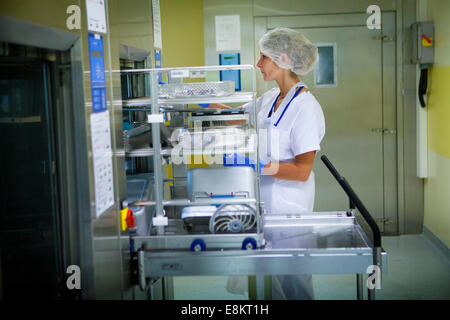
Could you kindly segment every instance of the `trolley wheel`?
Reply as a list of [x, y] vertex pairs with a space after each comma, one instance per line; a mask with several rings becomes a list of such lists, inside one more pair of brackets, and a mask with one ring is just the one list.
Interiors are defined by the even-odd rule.
[[202, 239], [196, 239], [191, 243], [190, 250], [190, 251], [194, 252], [205, 251], [206, 249], [206, 245], [204, 240]]
[[243, 240], [242, 245], [242, 250], [256, 250], [257, 248], [257, 243], [255, 239], [253, 238], [247, 238]]

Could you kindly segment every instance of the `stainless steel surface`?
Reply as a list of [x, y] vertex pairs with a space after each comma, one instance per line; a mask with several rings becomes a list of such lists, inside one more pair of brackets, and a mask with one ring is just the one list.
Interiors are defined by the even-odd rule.
[[[137, 174], [139, 175], [127, 176], [127, 200], [129, 204], [141, 200], [151, 200], [153, 192], [153, 174]], [[154, 211], [154, 207], [136, 207], [128, 206], [132, 211], [135, 218], [136, 232], [137, 236], [144, 236], [149, 235], [152, 225], [151, 221], [152, 215]]]
[[282, 248], [302, 248], [315, 249], [338, 248], [365, 248], [369, 247], [369, 242], [361, 228], [355, 224], [355, 217], [347, 217], [343, 214], [334, 215], [322, 214], [316, 214], [319, 216], [306, 215], [279, 217], [270, 217], [266, 216], [264, 219], [264, 237], [267, 242], [267, 246], [275, 249]]
[[[94, 282], [95, 276], [93, 260], [93, 235], [91, 219], [91, 202], [85, 201], [90, 198], [90, 182], [87, 140], [87, 125], [85, 121], [85, 110], [81, 107], [85, 99], [83, 88], [83, 46], [81, 37], [73, 46], [71, 50], [71, 55], [72, 71], [71, 69], [72, 90], [76, 93], [71, 96], [73, 107], [73, 122], [74, 126], [73, 131], [73, 152], [75, 160], [73, 165], [77, 168], [74, 183], [77, 210], [74, 217], [77, 221], [77, 228], [73, 235], [72, 241], [78, 237], [79, 241], [79, 267], [84, 271], [86, 276], [82, 277], [81, 284], [84, 289], [83, 296], [84, 299], [92, 299], [96, 297], [95, 287]], [[72, 264], [78, 260], [74, 259], [71, 263]], [[80, 105], [80, 108], [75, 107]]]
[[142, 291], [145, 291], [146, 289], [146, 279], [144, 275], [145, 273], [145, 260], [144, 251], [142, 250], [138, 252], [138, 262], [139, 280], [139, 286]]
[[[173, 131], [169, 141], [174, 147], [174, 151], [180, 149], [184, 152], [201, 151], [206, 155], [207, 154], [219, 157], [215, 162], [222, 160], [224, 152], [234, 152], [234, 148], [243, 148], [249, 146], [253, 140], [251, 134], [246, 130], [233, 126], [229, 126], [205, 127], [203, 122], [194, 122], [194, 128], [189, 129], [183, 128], [178, 128]], [[175, 151], [173, 155], [177, 155]]]
[[221, 168], [199, 168], [189, 170], [187, 176], [187, 183], [188, 195], [191, 201], [200, 202], [207, 201], [209, 200], [202, 196], [203, 194], [215, 196], [231, 196], [232, 194], [238, 196], [241, 194], [248, 194], [247, 198], [254, 198], [256, 194], [255, 191], [255, 179], [254, 170], [250, 167], [223, 167]]
[[[278, 249], [261, 249], [259, 250], [225, 250], [221, 251], [183, 252], [179, 251], [153, 252], [147, 251], [145, 255], [146, 263], [146, 277], [165, 276], [210, 275], [270, 275], [275, 274], [282, 275], [305, 274], [356, 274], [364, 272], [372, 262], [372, 255], [369, 249], [352, 250], [324, 249], [309, 250], [305, 249], [294, 250]], [[383, 264], [387, 263], [387, 255], [382, 254]]]
[[151, 131], [150, 125], [145, 124], [134, 128], [124, 131], [123, 138], [123, 142], [125, 153], [129, 153], [136, 149], [143, 148], [147, 147], [150, 143], [152, 139]]
[[357, 300], [363, 300], [364, 298], [364, 288], [363, 281], [364, 277], [362, 273], [356, 275], [356, 279], [357, 295]]
[[6, 16], [2, 14], [0, 17], [0, 41], [37, 47], [65, 51], [70, 50], [74, 43], [79, 39], [79, 35], [62, 28], [55, 28], [53, 23], [46, 21], [49, 25], [45, 25], [33, 22]]
[[247, 122], [249, 121], [249, 117], [248, 114], [231, 114], [229, 115], [223, 115], [193, 116], [189, 117], [188, 120], [190, 122], [194, 122], [199, 121], [203, 122], [208, 121], [221, 121], [240, 120], [244, 120]]
[[[154, 148], [146, 147], [141, 147], [143, 148], [134, 149], [126, 152], [127, 157], [146, 157], [153, 156], [154, 154]], [[171, 148], [165, 148], [160, 150], [160, 155], [170, 155], [173, 149]]]
[[[162, 68], [153, 69], [160, 73], [170, 72], [183, 71], [212, 71], [235, 70], [250, 70], [254, 69], [254, 66], [249, 64], [241, 64], [239, 65], [218, 65], [206, 66], [184, 67]], [[132, 73], [148, 73], [150, 69], [134, 69], [132, 70], [123, 70], [119, 72]]]
[[194, 96], [201, 97], [208, 97], [229, 96], [235, 92], [235, 86], [234, 81], [219, 81], [217, 82], [209, 82], [177, 83], [172, 83], [164, 84], [159, 86], [159, 98], [163, 99], [180, 98], [190, 98]]
[[[373, 264], [373, 251], [369, 241], [354, 217], [347, 217], [345, 212], [332, 213], [332, 212], [305, 215], [268, 217], [264, 219], [264, 238], [268, 244], [256, 250], [208, 250], [201, 252], [190, 252], [186, 250], [159, 251], [147, 249], [145, 253], [146, 265], [146, 277], [167, 275], [171, 276], [180, 275], [236, 275], [291, 274], [358, 274], [365, 273], [368, 266]], [[387, 255], [382, 251], [380, 263], [383, 267], [382, 272], [386, 272], [386, 263]], [[145, 243], [148, 249], [152, 239], [140, 237], [139, 244]], [[179, 241], [189, 244], [188, 237], [179, 236]], [[208, 235], [203, 235], [206, 242]]]
[[[236, 92], [231, 95], [227, 96], [219, 97], [206, 97], [198, 96], [183, 98], [157, 99], [158, 104], [164, 108], [164, 105], [175, 105], [196, 104], [209, 103], [213, 100], [217, 103], [245, 103], [251, 101], [253, 94], [250, 92]], [[142, 98], [138, 98], [123, 100], [124, 107], [131, 107], [150, 106], [152, 103], [152, 99], [149, 97], [144, 97]], [[197, 111], [201, 111], [201, 109], [196, 109]]]
[[[160, 152], [161, 148], [160, 129], [161, 124], [156, 122], [151, 124], [152, 130], [152, 142], [154, 154], [153, 158], [154, 178], [154, 187], [155, 213], [155, 217], [161, 217], [164, 215], [162, 202], [164, 198], [163, 193], [163, 179], [161, 169], [161, 156]], [[157, 103], [158, 81], [158, 73], [155, 71], [150, 71], [150, 77], [152, 104], [152, 115], [159, 114], [159, 108]], [[157, 234], [164, 234], [164, 226], [157, 226]]]
[[141, 98], [136, 98], [126, 99], [122, 100], [122, 104], [124, 108], [130, 107], [134, 107], [151, 106], [152, 102], [152, 99], [149, 97], [139, 97]]
[[[171, 148], [161, 148], [160, 154], [165, 156], [172, 155], [172, 152], [176, 152], [177, 156], [196, 155], [205, 155], [205, 150], [199, 149], [189, 150], [185, 150], [182, 148], [177, 149]], [[126, 153], [127, 157], [146, 157], [154, 155], [154, 148], [146, 147], [135, 149]], [[255, 146], [252, 144], [250, 144], [240, 148], [233, 149], [233, 152], [240, 153], [255, 153]]]
[[120, 44], [119, 47], [119, 55], [120, 59], [123, 59], [135, 61], [142, 61], [151, 56], [151, 52], [138, 48], [126, 45]]
[[[191, 205], [198, 206], [205, 206], [218, 204], [218, 202], [225, 204], [254, 204], [258, 201], [254, 198], [230, 198], [228, 199], [221, 199], [219, 200], [215, 199], [211, 199], [200, 201], [192, 201], [188, 199], [183, 199], [165, 200], [162, 202], [164, 206], [187, 206]], [[136, 201], [132, 203], [131, 202], [130, 206], [140, 207], [151, 206], [155, 206], [156, 202], [154, 201]]]

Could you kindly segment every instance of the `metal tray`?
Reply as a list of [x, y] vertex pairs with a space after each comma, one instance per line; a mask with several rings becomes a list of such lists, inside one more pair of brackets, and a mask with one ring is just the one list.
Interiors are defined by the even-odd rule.
[[364, 248], [371, 248], [371, 243], [356, 220], [355, 216], [347, 216], [346, 212], [318, 212], [316, 213], [294, 215], [268, 215], [264, 216], [264, 237], [267, 242], [266, 248], [281, 249], [312, 249], [345, 248], [349, 249]]
[[234, 93], [235, 87], [234, 81], [222, 81], [218, 82], [207, 82], [185, 83], [178, 84], [174, 83], [161, 85], [159, 88], [159, 98], [167, 99], [174, 98], [187, 98], [196, 96], [209, 97], [214, 97], [230, 95]]
[[199, 202], [213, 198], [217, 198], [220, 204], [220, 198], [255, 198], [255, 177], [253, 169], [250, 167], [224, 167], [222, 168], [198, 168], [189, 170], [187, 174], [187, 182], [188, 196], [191, 201]]

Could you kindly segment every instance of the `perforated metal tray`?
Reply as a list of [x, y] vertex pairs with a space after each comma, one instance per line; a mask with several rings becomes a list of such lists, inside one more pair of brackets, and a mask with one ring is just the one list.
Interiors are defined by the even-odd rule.
[[224, 81], [222, 82], [200, 82], [192, 83], [170, 84], [164, 84], [159, 87], [159, 98], [165, 99], [176, 98], [188, 98], [197, 96], [204, 97], [216, 97], [230, 95], [234, 93], [235, 86], [234, 81]]

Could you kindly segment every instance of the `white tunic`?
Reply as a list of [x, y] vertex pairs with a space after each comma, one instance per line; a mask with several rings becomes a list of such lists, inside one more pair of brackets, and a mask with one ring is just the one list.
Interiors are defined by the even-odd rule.
[[[301, 93], [291, 100], [299, 86], [306, 86], [300, 81], [290, 90], [276, 111], [268, 118], [269, 113], [280, 92], [279, 88], [273, 88], [257, 99], [259, 154], [260, 158], [266, 161], [274, 163], [294, 162], [296, 156], [307, 152], [320, 150], [320, 143], [325, 134], [325, 121], [321, 106], [312, 94], [308, 91]], [[306, 182], [283, 180], [267, 175], [261, 176], [261, 199], [264, 203], [268, 214], [292, 214], [313, 211], [315, 189], [314, 174], [313, 171]], [[251, 108], [251, 104], [247, 104], [244, 108]]]

